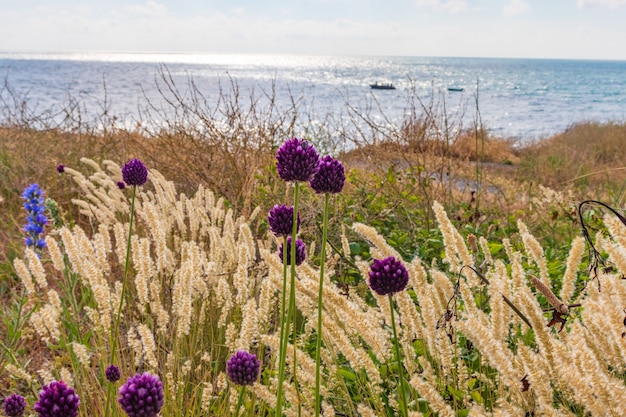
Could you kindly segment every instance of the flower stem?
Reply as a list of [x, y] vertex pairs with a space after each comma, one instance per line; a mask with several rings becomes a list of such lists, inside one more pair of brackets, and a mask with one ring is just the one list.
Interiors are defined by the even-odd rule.
[[242, 403], [243, 405], [243, 400], [246, 386], [242, 386], [239, 393], [238, 400], [235, 411], [235, 417], [238, 417], [239, 415], [239, 408], [240, 410]]
[[324, 197], [323, 226], [322, 227], [322, 239], [320, 267], [319, 289], [318, 300], [317, 335], [316, 348], [316, 369], [315, 392], [315, 416], [319, 417], [321, 405], [320, 390], [320, 367], [321, 363], [320, 358], [320, 354], [322, 338], [322, 324], [323, 304], [322, 300], [323, 294], [323, 285], [325, 265], [328, 218], [329, 204], [330, 195], [325, 192]]
[[119, 337], [118, 332], [119, 324], [124, 301], [127, 282], [127, 278], [130, 261], [131, 241], [133, 221], [134, 217], [134, 209], [137, 186], [133, 186], [132, 191], [129, 225], [129, 230], [127, 242], [126, 255], [123, 279], [122, 288], [118, 309], [114, 326], [114, 330], [112, 334], [112, 339], [110, 357], [110, 364], [114, 363], [117, 341]]
[[395, 347], [396, 358], [398, 366], [399, 381], [399, 385], [398, 389], [400, 396], [400, 401], [402, 413], [403, 417], [408, 417], [408, 412], [404, 389], [404, 381], [403, 368], [399, 344], [397, 334], [395, 320], [394, 308], [392, 295], [390, 292], [389, 298], [391, 318], [391, 322], [393, 331], [393, 336]]
[[[298, 227], [297, 223], [298, 217], [299, 183], [295, 181], [294, 186], [294, 204], [292, 228], [292, 234], [290, 268], [289, 305], [287, 313], [285, 317], [284, 326], [281, 326], [281, 332], [284, 332], [280, 342], [281, 343], [279, 357], [279, 369], [277, 393], [276, 417], [282, 416], [283, 396], [283, 383], [285, 376], [285, 367], [289, 336], [289, 332], [293, 310], [295, 303], [295, 270], [296, 248], [296, 238]], [[287, 288], [283, 286], [283, 297]], [[283, 255], [283, 261], [285, 265], [287, 261]], [[288, 242], [285, 239], [284, 248]], [[294, 379], [295, 377], [295, 362], [294, 364]]]
[[113, 387], [112, 383], [109, 383], [107, 387], [107, 394], [105, 410], [105, 417], [107, 417], [109, 416], [109, 412], [111, 400], [112, 393], [113, 391]]
[[278, 376], [277, 399], [276, 415], [277, 417], [281, 415], [282, 403], [282, 386], [284, 379], [285, 357], [283, 347], [287, 325], [286, 308], [287, 273], [287, 264], [286, 260], [287, 256], [287, 238], [283, 238], [283, 252], [282, 256], [283, 264], [283, 276], [282, 297], [281, 304], [280, 327], [279, 365]]

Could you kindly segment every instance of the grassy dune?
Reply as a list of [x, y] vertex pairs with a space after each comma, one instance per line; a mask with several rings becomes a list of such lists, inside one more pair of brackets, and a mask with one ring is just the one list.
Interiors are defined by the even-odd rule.
[[[437, 119], [428, 115], [392, 129], [373, 127], [375, 135], [387, 135], [383, 142], [363, 133], [350, 139], [350, 149], [333, 153], [345, 165], [347, 180], [343, 192], [332, 199], [326, 276], [322, 360], [324, 415], [400, 415], [399, 401], [405, 397], [409, 414], [431, 416], [623, 415], [626, 392], [626, 348], [624, 323], [626, 227], [602, 209], [584, 210], [583, 219], [593, 239], [600, 264], [593, 270], [577, 211], [579, 202], [594, 199], [620, 209], [626, 189], [626, 124], [580, 123], [557, 135], [526, 146], [488, 136], [481, 128], [442, 136], [432, 125]], [[36, 128], [14, 123], [0, 127], [0, 294], [2, 305], [0, 368], [1, 397], [20, 392], [32, 409], [42, 385], [60, 377], [72, 385], [81, 399], [80, 416], [124, 416], [114, 401], [116, 391], [129, 375], [145, 370], [160, 375], [166, 392], [162, 416], [234, 416], [239, 392], [225, 375], [225, 361], [237, 348], [252, 351], [261, 359], [261, 377], [243, 393], [240, 415], [273, 415], [276, 400], [277, 322], [283, 268], [276, 253], [279, 241], [268, 232], [266, 216], [273, 204], [291, 204], [293, 193], [276, 175], [275, 153], [294, 129], [238, 124], [235, 116], [227, 133], [205, 120], [204, 129], [171, 128], [155, 133], [86, 129]], [[316, 304], [319, 273], [322, 199], [306, 188], [302, 193], [300, 238], [307, 243], [308, 259], [297, 271], [297, 366], [288, 354], [285, 415], [312, 415]], [[371, 260], [389, 256], [402, 259], [410, 274], [408, 289], [394, 296], [407, 383], [399, 397], [398, 366], [392, 351], [389, 302], [369, 290], [366, 278]], [[59, 206], [63, 225], [46, 227], [49, 248], [38, 256], [24, 250], [22, 228], [26, 217], [20, 196], [25, 187], [36, 181]], [[121, 295], [131, 193], [116, 188], [121, 166], [132, 157], [140, 158], [150, 169], [150, 182], [137, 194], [137, 216], [132, 235], [128, 293]], [[112, 345], [120, 348], [113, 356], [124, 377], [115, 386], [104, 380], [103, 371], [110, 363]], [[127, 298], [118, 335], [111, 329], [120, 297]], [[310, 137], [321, 150], [334, 147]], [[69, 169], [61, 175], [54, 169], [61, 163]]]

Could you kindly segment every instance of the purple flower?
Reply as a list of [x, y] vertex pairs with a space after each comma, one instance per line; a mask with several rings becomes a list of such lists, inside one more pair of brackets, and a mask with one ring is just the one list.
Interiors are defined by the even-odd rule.
[[[302, 240], [298, 239], [296, 241], [296, 265], [302, 264], [306, 258], [306, 246]], [[291, 266], [291, 244], [292, 240], [291, 236], [287, 236], [287, 243], [286, 264]], [[284, 248], [284, 244], [280, 245], [278, 256], [282, 259], [283, 255]]]
[[26, 408], [26, 404], [25, 400], [21, 395], [17, 394], [13, 394], [5, 398], [4, 403], [4, 412], [6, 416], [11, 417], [17, 417], [22, 416]]
[[146, 372], [128, 378], [127, 382], [120, 388], [119, 393], [118, 402], [126, 414], [130, 417], [156, 417], [160, 411], [164, 404], [164, 398], [163, 385], [158, 376]]
[[240, 350], [231, 356], [226, 365], [226, 371], [229, 378], [233, 383], [240, 385], [252, 385], [256, 380], [259, 374], [260, 366], [259, 360], [257, 359], [256, 355]]
[[408, 272], [401, 261], [396, 260], [394, 257], [389, 257], [382, 260], [375, 259], [370, 267], [369, 278], [369, 284], [373, 291], [380, 295], [392, 294], [403, 290], [406, 286], [408, 282]]
[[116, 184], [119, 189], [122, 190], [126, 188], [126, 186], [125, 182], [121, 181], [118, 181]]
[[[270, 228], [270, 229], [275, 236], [289, 236], [292, 234], [293, 220], [293, 206], [279, 205], [275, 205], [270, 211], [267, 218]], [[297, 223], [297, 230], [299, 230], [300, 224], [300, 217], [298, 212]]]
[[339, 161], [328, 155], [320, 160], [317, 173], [310, 182], [310, 185], [315, 192], [320, 194], [327, 193], [339, 193], [342, 191], [345, 181], [345, 176], [343, 164]]
[[56, 171], [59, 173], [64, 173], [65, 169], [65, 165], [63, 164], [58, 164], [56, 168]]
[[105, 373], [106, 379], [111, 382], [115, 382], [119, 380], [121, 376], [121, 374], [119, 368], [115, 365], [110, 365], [106, 368]]
[[71, 387], [69, 387], [62, 381], [52, 381], [49, 385], [45, 385], [39, 394], [39, 399], [33, 409], [38, 413], [40, 417], [76, 417], [78, 414], [78, 408], [80, 404], [80, 400], [78, 396]]
[[122, 173], [123, 179], [126, 184], [130, 186], [141, 186], [147, 181], [148, 173], [147, 169], [143, 163], [138, 159], [134, 158], [125, 164], [122, 169]]
[[293, 181], [307, 182], [311, 180], [317, 171], [318, 168], [319, 156], [314, 147], [309, 144], [306, 140], [301, 140], [297, 138], [293, 138], [285, 143], [278, 151], [276, 156], [277, 162], [276, 166], [279, 175], [283, 180], [288, 182]]

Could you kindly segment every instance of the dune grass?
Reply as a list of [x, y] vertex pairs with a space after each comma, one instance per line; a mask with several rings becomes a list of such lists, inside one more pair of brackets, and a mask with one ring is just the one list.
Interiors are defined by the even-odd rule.
[[[321, 355], [323, 415], [397, 415], [405, 407], [410, 415], [621, 415], [626, 394], [626, 348], [623, 324], [626, 226], [597, 210], [584, 211], [584, 220], [599, 232], [595, 242], [610, 268], [590, 271], [576, 209], [579, 202], [596, 198], [619, 208], [623, 197], [623, 124], [583, 123], [528, 147], [490, 137], [478, 127], [441, 135], [440, 115], [433, 109], [397, 128], [370, 124], [373, 133], [357, 132], [345, 149], [310, 140], [321, 149], [327, 147], [345, 164], [347, 179], [343, 192], [330, 200], [323, 294], [324, 306]], [[41, 385], [60, 378], [73, 385], [81, 399], [80, 415], [104, 416], [108, 397], [129, 375], [146, 370], [161, 376], [166, 396], [162, 416], [271, 415], [275, 407], [279, 333], [279, 303], [283, 279], [277, 240], [268, 231], [265, 215], [274, 204], [292, 204], [293, 191], [277, 177], [274, 159], [278, 147], [295, 132], [288, 115], [271, 116], [286, 123], [262, 124], [264, 113], [231, 106], [230, 129], [226, 130], [191, 105], [184, 117], [201, 117], [204, 130], [174, 121], [160, 132], [58, 128], [40, 129], [14, 123], [0, 128], [0, 206], [4, 220], [0, 228], [0, 295], [2, 302], [1, 396], [18, 391], [32, 408]], [[323, 200], [305, 186], [300, 194], [302, 226], [299, 236], [307, 245], [307, 261], [297, 268], [296, 344], [287, 356], [284, 415], [312, 415], [314, 406], [316, 332]], [[58, 203], [60, 224], [46, 228], [48, 248], [39, 256], [24, 249], [21, 227], [25, 220], [20, 194], [27, 185], [37, 182]], [[148, 185], [138, 189], [136, 219], [132, 230], [128, 294], [121, 295], [130, 209], [130, 191], [117, 189], [122, 164], [132, 157], [140, 158], [150, 170]], [[369, 291], [367, 280], [370, 261], [389, 256], [401, 259], [409, 271], [410, 283], [392, 302]], [[261, 377], [240, 398], [225, 374], [225, 361], [237, 349], [252, 351], [261, 361]], [[113, 336], [119, 349], [120, 384], [111, 385], [104, 377]], [[390, 309], [394, 308], [403, 362], [398, 364], [392, 343]], [[127, 297], [118, 335], [110, 330], [121, 296]], [[397, 392], [400, 365], [406, 373], [403, 396]], [[61, 162], [68, 168], [61, 175], [54, 168]], [[124, 415], [115, 405], [107, 415]], [[388, 140], [366, 140], [378, 135]]]

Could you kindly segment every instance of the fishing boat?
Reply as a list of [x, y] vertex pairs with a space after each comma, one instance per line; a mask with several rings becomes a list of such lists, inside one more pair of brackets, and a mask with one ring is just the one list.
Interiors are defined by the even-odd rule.
[[370, 84], [370, 88], [373, 89], [390, 90], [394, 90], [397, 88], [391, 83], [383, 83], [375, 82], [374, 84]]

